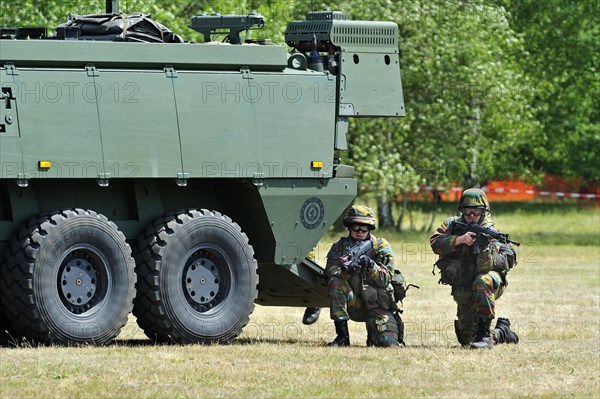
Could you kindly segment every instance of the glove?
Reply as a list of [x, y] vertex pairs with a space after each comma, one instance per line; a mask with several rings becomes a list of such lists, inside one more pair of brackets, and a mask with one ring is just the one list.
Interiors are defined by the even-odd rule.
[[364, 269], [370, 269], [373, 267], [373, 263], [374, 263], [369, 257], [365, 255], [361, 255], [359, 258], [357, 263]]

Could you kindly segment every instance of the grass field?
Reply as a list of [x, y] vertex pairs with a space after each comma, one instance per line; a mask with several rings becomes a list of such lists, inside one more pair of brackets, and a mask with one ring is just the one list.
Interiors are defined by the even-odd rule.
[[[430, 270], [435, 259], [426, 243], [427, 233], [412, 232], [407, 235], [387, 234], [395, 251], [397, 264], [409, 281], [420, 286], [420, 290], [410, 290], [404, 304], [407, 347], [392, 349], [365, 347], [366, 333], [363, 325], [351, 323], [352, 348], [330, 348], [324, 345], [334, 337], [334, 329], [326, 311], [314, 326], [305, 326], [299, 323], [304, 309], [257, 307], [242, 335], [228, 346], [156, 346], [147, 341], [132, 319], [114, 345], [106, 347], [0, 347], [0, 398], [77, 398], [100, 397], [122, 398], [249, 397], [273, 398], [282, 397], [542, 397], [599, 398], [600, 393], [600, 212], [596, 209], [570, 208], [564, 211], [540, 212], [534, 210], [498, 212], [497, 226], [524, 244], [519, 249], [520, 262], [510, 274], [508, 291], [497, 303], [497, 316], [509, 317], [522, 342], [517, 345], [500, 345], [489, 351], [462, 350], [456, 342], [452, 325], [455, 308], [447, 286], [438, 285]], [[333, 237], [327, 237], [318, 248], [318, 257], [323, 258]]]

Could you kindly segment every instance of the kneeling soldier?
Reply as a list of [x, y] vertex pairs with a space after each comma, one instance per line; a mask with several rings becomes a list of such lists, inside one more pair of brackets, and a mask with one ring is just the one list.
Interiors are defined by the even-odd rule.
[[[353, 206], [343, 221], [344, 225], [349, 230], [349, 235], [334, 243], [327, 256], [327, 263], [325, 273], [328, 278], [328, 285], [330, 304], [330, 313], [335, 325], [337, 336], [329, 345], [334, 346], [350, 346], [350, 339], [348, 329], [348, 320], [365, 322], [368, 334], [367, 345], [386, 347], [396, 346], [403, 342], [403, 332], [402, 321], [399, 316], [393, 294], [392, 280], [394, 273], [393, 251], [387, 240], [375, 237], [371, 232], [377, 228], [373, 211], [365, 206]], [[358, 257], [352, 267], [344, 263], [344, 259], [357, 244], [368, 240], [371, 244], [367, 252]]]
[[493, 233], [499, 233], [492, 227], [494, 223], [491, 217], [489, 203], [484, 192], [476, 187], [464, 191], [458, 206], [460, 216], [447, 218], [431, 237], [430, 242], [433, 251], [441, 257], [435, 265], [441, 270], [440, 282], [452, 286], [452, 295], [457, 305], [457, 320], [455, 320], [455, 331], [460, 344], [474, 348], [492, 348], [494, 343], [518, 343], [518, 335], [510, 329], [509, 319], [499, 318], [493, 332], [490, 331], [492, 321], [495, 317], [495, 302], [504, 292], [507, 286], [506, 274], [516, 263], [516, 254], [510, 244], [486, 235], [464, 230], [465, 224], [474, 224], [492, 229]]

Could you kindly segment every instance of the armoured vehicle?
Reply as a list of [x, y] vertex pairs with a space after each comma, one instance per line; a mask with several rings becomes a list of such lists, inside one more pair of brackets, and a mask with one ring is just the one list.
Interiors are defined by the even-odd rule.
[[[256, 14], [238, 16], [194, 15], [190, 27], [204, 34], [209, 43], [185, 43], [165, 28], [146, 19], [145, 15], [129, 16], [110, 12], [103, 16], [72, 17], [51, 35], [37, 28], [2, 29], [0, 43], [0, 251], [1, 331], [36, 342], [105, 344], [116, 338], [131, 312], [147, 336], [157, 342], [199, 343], [228, 342], [240, 334], [256, 304], [279, 306], [328, 306], [321, 266], [305, 257], [358, 193], [352, 167], [340, 162], [337, 151], [346, 149], [349, 117], [398, 117], [404, 115], [396, 23], [356, 21], [339, 12], [310, 12], [306, 20], [290, 22], [284, 35], [288, 47], [241, 39], [240, 32], [260, 27], [265, 19]], [[219, 33], [227, 34], [226, 44], [209, 41]]]

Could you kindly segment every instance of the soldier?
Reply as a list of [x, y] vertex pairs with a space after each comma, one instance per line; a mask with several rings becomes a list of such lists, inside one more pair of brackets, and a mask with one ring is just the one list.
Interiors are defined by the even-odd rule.
[[[327, 256], [327, 263], [325, 273], [328, 278], [328, 285], [331, 317], [334, 321], [337, 337], [328, 345], [333, 346], [350, 346], [350, 339], [348, 329], [348, 320], [366, 322], [368, 336], [367, 345], [387, 347], [399, 345], [402, 341], [402, 322], [397, 312], [396, 304], [393, 297], [393, 289], [391, 283], [394, 274], [393, 251], [386, 239], [375, 237], [371, 232], [377, 228], [373, 211], [365, 206], [352, 206], [343, 221], [344, 226], [348, 229], [349, 235], [334, 243]], [[359, 267], [343, 271], [341, 258], [356, 242], [370, 240], [373, 245], [371, 252], [358, 258]]]
[[311, 325], [315, 323], [318, 319], [320, 315], [321, 311], [321, 308], [317, 307], [307, 307], [305, 310], [302, 321], [304, 325]]
[[[458, 205], [460, 215], [446, 219], [430, 238], [432, 250], [441, 257], [436, 264], [441, 270], [440, 283], [452, 285], [451, 293], [457, 304], [457, 320], [455, 320], [455, 329], [458, 340], [461, 345], [473, 348], [492, 348], [494, 343], [518, 343], [518, 336], [510, 328], [509, 319], [499, 318], [492, 335], [490, 329], [492, 321], [495, 317], [495, 302], [504, 292], [507, 286], [506, 273], [516, 262], [516, 254], [510, 245], [469, 231], [465, 232], [454, 228], [452, 222], [457, 221], [464, 223], [475, 223], [492, 229], [494, 224], [486, 194], [478, 188], [471, 188], [464, 191]], [[474, 251], [475, 247], [481, 250]]]

